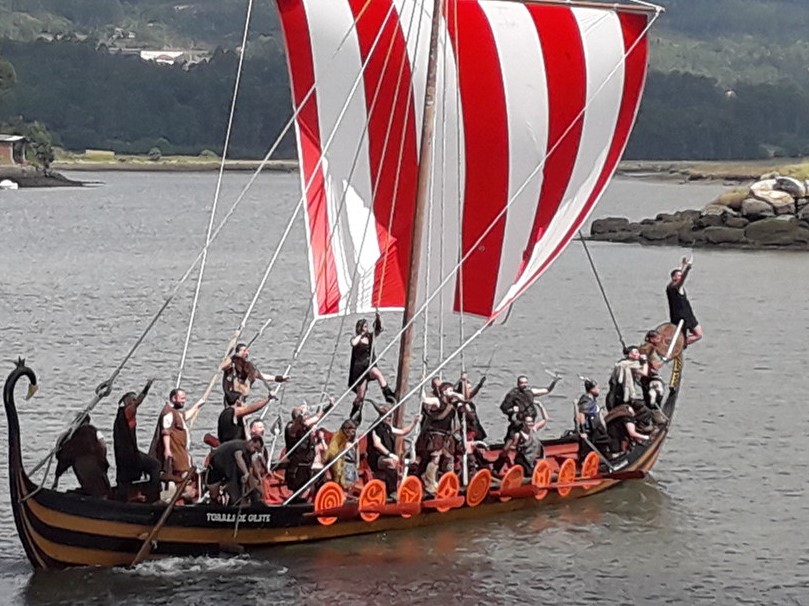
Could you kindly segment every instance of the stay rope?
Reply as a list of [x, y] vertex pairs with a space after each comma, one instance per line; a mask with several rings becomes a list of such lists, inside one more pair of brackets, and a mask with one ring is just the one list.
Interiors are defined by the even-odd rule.
[[612, 307], [593, 259], [586, 241], [581, 231], [579, 231], [578, 235], [588, 260], [594, 276], [601, 293], [603, 300], [608, 311], [620, 342], [623, 349], [626, 349], [626, 343], [624, 339]]
[[253, 6], [253, 0], [249, 0], [248, 3], [236, 75], [221, 160], [219, 166], [218, 176], [208, 224], [206, 234], [205, 246], [203, 252], [184, 343], [175, 387], [179, 388], [181, 382], [194, 323], [207, 259], [207, 252], [210, 242], [220, 195], [226, 161], [229, 148], [238, 96], [246, 51], [249, 28]]

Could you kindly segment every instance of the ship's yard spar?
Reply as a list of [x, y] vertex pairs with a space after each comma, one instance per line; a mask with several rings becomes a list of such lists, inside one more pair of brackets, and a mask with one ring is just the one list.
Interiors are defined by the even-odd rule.
[[[457, 358], [485, 331], [500, 319], [561, 253], [589, 215], [617, 166], [636, 116], [646, 72], [648, 32], [662, 9], [639, 0], [627, 5], [547, 0], [523, 3], [510, 0], [277, 0], [288, 51], [294, 112], [252, 177], [214, 230], [242, 63], [236, 81], [220, 171], [203, 247], [124, 358], [61, 437], [63, 442], [112, 390], [115, 380], [197, 268], [197, 282], [177, 378], [181, 382], [209, 250], [291, 128], [296, 127], [303, 192], [225, 351], [241, 338], [300, 214], [306, 227], [311, 295], [287, 372], [293, 370], [317, 321], [341, 318], [322, 392], [328, 392], [348, 315], [404, 309], [402, 326], [375, 355], [381, 361], [393, 347], [400, 346], [395, 405], [329, 463], [309, 483], [287, 499], [286, 506], [390, 414], [401, 418], [404, 403]], [[416, 321], [423, 321], [424, 349], [420, 380], [409, 382], [408, 369]], [[444, 336], [444, 315], [458, 313], [460, 341], [448, 354]], [[438, 361], [432, 364], [428, 355], [429, 311], [438, 312]], [[350, 385], [312, 431], [338, 410], [352, 390]], [[44, 486], [56, 447], [31, 473], [48, 464], [40, 486]], [[242, 49], [246, 46], [252, 2], [248, 6]], [[473, 329], [464, 325], [466, 316], [480, 318]], [[574, 39], [572, 52], [556, 48]], [[261, 336], [270, 319], [256, 333]]]

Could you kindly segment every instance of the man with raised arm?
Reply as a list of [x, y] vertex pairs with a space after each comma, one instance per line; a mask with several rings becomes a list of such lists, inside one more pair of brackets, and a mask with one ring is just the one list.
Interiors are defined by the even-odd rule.
[[217, 434], [220, 444], [234, 439], [245, 439], [245, 426], [244, 422], [246, 417], [262, 409], [273, 399], [273, 395], [269, 394], [264, 398], [255, 401], [249, 404], [246, 403], [246, 396], [236, 391], [232, 391], [225, 394], [226, 407], [219, 415], [217, 426]]
[[285, 375], [263, 375], [249, 359], [249, 350], [246, 344], [240, 343], [235, 346], [233, 355], [224, 360], [220, 366], [223, 373], [223, 389], [225, 396], [234, 391], [248, 397], [252, 386], [256, 379], [260, 380], [266, 384], [273, 382], [281, 383], [286, 381], [290, 378]]
[[400, 460], [396, 453], [395, 444], [396, 437], [403, 437], [411, 433], [419, 421], [420, 415], [416, 414], [410, 424], [403, 428], [398, 428], [392, 425], [391, 405], [382, 405], [379, 410], [380, 416], [388, 414], [383, 421], [375, 426], [371, 432], [367, 447], [368, 464], [376, 476], [381, 478], [385, 483], [388, 497], [395, 496], [398, 482], [398, 471]]
[[159, 499], [160, 464], [156, 458], [140, 451], [137, 444], [137, 411], [147, 395], [154, 379], [150, 379], [139, 394], [128, 392], [121, 397], [113, 428], [113, 440], [116, 469], [116, 478], [120, 498], [124, 499], [128, 498], [128, 490], [130, 485], [138, 480], [144, 472], [149, 478], [145, 495], [148, 501], [153, 501]]
[[550, 394], [561, 379], [557, 375], [546, 388], [530, 387], [527, 376], [521, 375], [517, 379], [517, 386], [509, 391], [501, 404], [500, 409], [509, 418], [509, 424], [504, 441], [508, 441], [515, 432], [519, 431], [523, 424], [522, 419], [529, 417], [536, 419], [539, 415], [534, 401], [536, 397], [541, 397]]
[[671, 279], [666, 288], [666, 292], [669, 308], [670, 322], [676, 326], [682, 319], [683, 323], [682, 333], [685, 338], [686, 346], [700, 340], [703, 336], [703, 330], [695, 316], [684, 288], [684, 283], [694, 263], [684, 257], [679, 268], [673, 269], [670, 274]]

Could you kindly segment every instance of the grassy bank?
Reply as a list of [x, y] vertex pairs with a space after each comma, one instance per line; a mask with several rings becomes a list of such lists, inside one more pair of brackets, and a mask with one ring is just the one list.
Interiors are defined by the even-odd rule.
[[[153, 171], [178, 172], [217, 171], [220, 167], [221, 160], [215, 156], [163, 156], [156, 160], [144, 155], [128, 155], [114, 154], [113, 152], [88, 150], [84, 154], [60, 152], [51, 167], [56, 170], [85, 171]], [[255, 171], [262, 162], [258, 160], [226, 160], [225, 169], [231, 171]], [[266, 163], [265, 170], [288, 171], [296, 170], [298, 165], [297, 160], [273, 160]]]

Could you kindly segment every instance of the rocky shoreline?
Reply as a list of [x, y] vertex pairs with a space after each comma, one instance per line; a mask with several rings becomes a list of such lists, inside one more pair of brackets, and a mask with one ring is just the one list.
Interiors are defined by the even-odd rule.
[[723, 248], [809, 250], [809, 183], [786, 177], [775, 177], [757, 182], [749, 188], [740, 188], [724, 193], [700, 210], [686, 210], [661, 214], [635, 223], [619, 216], [595, 220], [591, 225], [590, 236], [592, 240], [650, 245], [671, 245], [704, 248], [710, 247]]
[[48, 187], [72, 187], [83, 186], [83, 182], [70, 179], [59, 173], [51, 171], [46, 172], [31, 166], [23, 167], [0, 167], [0, 181], [7, 180], [17, 184], [19, 188]]

